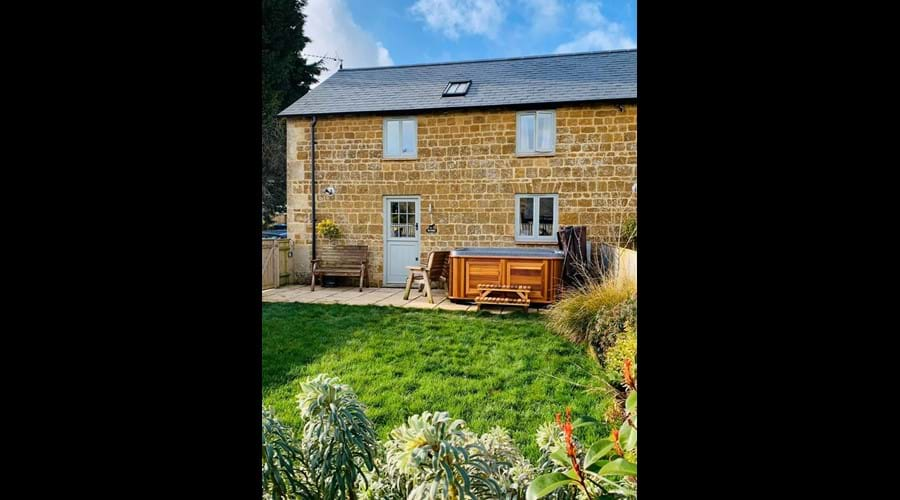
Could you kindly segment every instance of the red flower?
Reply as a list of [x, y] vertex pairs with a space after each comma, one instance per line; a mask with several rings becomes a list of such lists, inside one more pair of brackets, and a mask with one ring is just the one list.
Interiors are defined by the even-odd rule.
[[576, 449], [573, 438], [573, 428], [571, 420], [571, 408], [567, 406], [566, 413], [566, 419], [565, 423], [562, 422], [560, 414], [556, 414], [556, 420], [558, 425], [564, 434], [566, 446], [566, 452], [572, 463], [573, 468], [578, 476], [578, 477], [582, 477], [580, 466], [578, 463]]
[[634, 379], [631, 372], [631, 365], [632, 363], [630, 359], [626, 359], [624, 363], [624, 368], [623, 372], [626, 384], [633, 389], [635, 389], [635, 384]]
[[621, 456], [624, 456], [624, 453], [619, 443], [619, 431], [617, 430], [613, 430], [612, 432], [612, 436], [615, 448], [616, 453]]

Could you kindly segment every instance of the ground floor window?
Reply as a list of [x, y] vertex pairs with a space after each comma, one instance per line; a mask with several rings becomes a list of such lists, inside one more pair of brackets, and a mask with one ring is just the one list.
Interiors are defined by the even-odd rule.
[[519, 194], [515, 196], [516, 216], [515, 226], [516, 230], [515, 241], [542, 241], [555, 242], [558, 228], [558, 194]]

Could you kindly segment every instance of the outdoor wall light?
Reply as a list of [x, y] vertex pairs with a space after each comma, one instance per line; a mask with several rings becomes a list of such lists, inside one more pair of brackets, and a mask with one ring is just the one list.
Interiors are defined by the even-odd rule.
[[329, 186], [325, 188], [324, 192], [329, 196], [334, 196], [336, 191], [334, 187], [333, 186]]

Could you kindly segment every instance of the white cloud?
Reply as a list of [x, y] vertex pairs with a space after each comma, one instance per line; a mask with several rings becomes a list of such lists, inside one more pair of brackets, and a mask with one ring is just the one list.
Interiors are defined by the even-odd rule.
[[563, 11], [562, 7], [559, 0], [521, 0], [531, 17], [531, 24], [532, 30], [536, 33], [548, 33], [557, 28], [559, 19]]
[[461, 33], [483, 35], [489, 38], [495, 38], [506, 16], [506, 0], [418, 0], [409, 10], [414, 14], [422, 17], [429, 28], [441, 32], [450, 39], [457, 39]]
[[380, 41], [376, 43], [378, 56], [377, 59], [377, 66], [389, 66], [394, 64], [388, 50], [384, 47]]
[[[312, 40], [304, 49], [304, 53], [342, 58], [345, 68], [359, 67], [386, 66], [394, 64], [389, 52], [380, 41], [376, 41], [373, 36], [356, 24], [349, 9], [344, 0], [309, 0], [305, 10], [306, 20], [304, 27], [305, 34]], [[338, 69], [337, 61], [325, 60], [328, 70], [320, 73], [319, 82], [323, 81]], [[315, 62], [314, 58], [307, 59]]]
[[625, 49], [637, 47], [635, 41], [631, 38], [623, 25], [608, 20], [602, 15], [600, 2], [582, 2], [577, 5], [576, 12], [579, 20], [591, 29], [570, 42], [559, 45], [556, 49], [556, 53], [565, 53], [602, 50]]
[[601, 12], [601, 7], [600, 3], [579, 3], [576, 8], [577, 18], [582, 22], [589, 25], [600, 25], [604, 23], [605, 19]]

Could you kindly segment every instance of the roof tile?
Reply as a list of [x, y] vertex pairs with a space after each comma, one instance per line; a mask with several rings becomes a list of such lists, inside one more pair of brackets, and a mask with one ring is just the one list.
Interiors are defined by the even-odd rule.
[[[349, 69], [340, 70], [283, 111], [279, 116], [298, 116], [320, 114], [405, 111], [563, 102], [633, 99], [637, 97], [636, 72], [637, 50], [625, 50], [423, 65]], [[466, 96], [442, 97], [443, 91], [450, 80], [473, 80]]]

